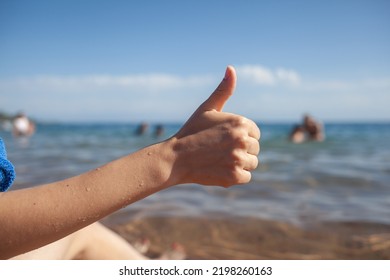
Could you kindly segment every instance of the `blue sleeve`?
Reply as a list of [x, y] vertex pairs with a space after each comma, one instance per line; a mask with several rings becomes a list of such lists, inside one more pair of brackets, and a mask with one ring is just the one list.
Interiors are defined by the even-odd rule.
[[7, 160], [7, 156], [5, 148], [5, 146], [2, 139], [0, 137], [0, 191], [3, 192], [7, 190], [12, 184], [15, 178], [15, 171], [13, 166], [11, 162]]

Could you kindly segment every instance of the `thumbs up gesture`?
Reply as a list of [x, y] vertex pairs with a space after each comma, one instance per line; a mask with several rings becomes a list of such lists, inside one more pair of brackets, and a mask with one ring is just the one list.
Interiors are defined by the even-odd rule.
[[222, 112], [223, 107], [233, 93], [235, 88], [236, 80], [236, 74], [233, 67], [228, 66], [226, 70], [225, 77], [216, 89], [210, 96], [194, 113], [177, 134], [170, 139], [174, 142], [174, 150], [176, 153], [176, 162], [173, 168], [172, 174], [175, 174], [178, 183], [196, 183], [204, 185], [216, 185], [226, 187], [237, 184], [243, 184], [249, 182], [251, 178], [250, 171], [256, 168], [258, 164], [258, 154], [260, 150], [259, 140], [260, 138], [260, 130], [254, 122], [244, 117], [238, 115]]

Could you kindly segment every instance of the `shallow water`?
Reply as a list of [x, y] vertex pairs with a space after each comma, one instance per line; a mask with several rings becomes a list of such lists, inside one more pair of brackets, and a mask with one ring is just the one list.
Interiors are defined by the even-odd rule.
[[[259, 218], [286, 221], [298, 224], [322, 221], [364, 221], [390, 224], [390, 124], [329, 124], [325, 125], [326, 139], [323, 143], [308, 143], [296, 145], [288, 142], [286, 138], [293, 124], [260, 124], [262, 135], [261, 141], [260, 166], [253, 172], [252, 180], [249, 184], [228, 189], [192, 185], [175, 187], [153, 195], [124, 209], [116, 216], [126, 220], [135, 217], [171, 216], [183, 216], [202, 217], [211, 216]], [[162, 139], [151, 136], [155, 126], [151, 125], [147, 134], [143, 136], [135, 136], [136, 124], [39, 124], [35, 135], [29, 139], [14, 139], [8, 131], [0, 131], [0, 135], [6, 143], [9, 157], [16, 167], [17, 178], [12, 189], [29, 187], [66, 178], [97, 167], [109, 161], [127, 154], [147, 145], [160, 141], [176, 132], [180, 126], [176, 124], [165, 124], [165, 134]]]

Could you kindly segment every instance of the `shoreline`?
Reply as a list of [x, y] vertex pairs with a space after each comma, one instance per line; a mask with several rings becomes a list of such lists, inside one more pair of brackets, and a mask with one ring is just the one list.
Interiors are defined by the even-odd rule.
[[106, 220], [102, 220], [105, 224], [133, 244], [143, 238], [148, 238], [151, 242], [151, 246], [146, 255], [152, 258], [156, 258], [168, 249], [175, 242], [181, 244], [186, 252], [186, 259], [194, 260], [201, 259], [232, 260], [237, 259], [301, 260], [306, 259], [323, 260], [351, 260], [355, 259], [370, 260], [390, 260], [390, 225], [367, 222], [324, 222], [306, 227], [300, 227], [286, 222], [266, 220], [255, 218], [232, 219], [228, 218], [170, 217], [145, 217], [133, 219], [121, 224], [114, 224]]

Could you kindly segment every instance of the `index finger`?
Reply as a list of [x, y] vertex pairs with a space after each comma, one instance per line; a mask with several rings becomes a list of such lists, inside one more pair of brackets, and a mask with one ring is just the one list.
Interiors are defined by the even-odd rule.
[[256, 140], [260, 140], [261, 134], [260, 128], [259, 128], [255, 122], [249, 119], [248, 120], [249, 127], [248, 131], [248, 135], [251, 137], [255, 138]]

